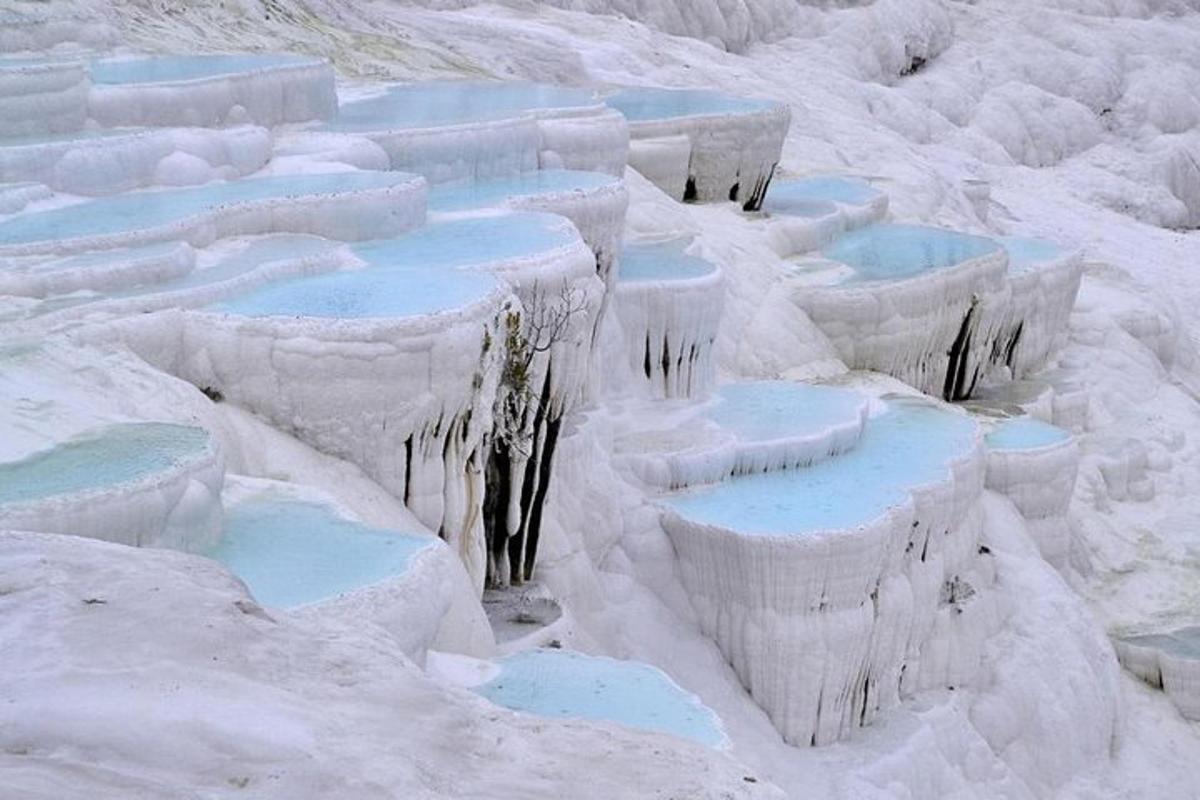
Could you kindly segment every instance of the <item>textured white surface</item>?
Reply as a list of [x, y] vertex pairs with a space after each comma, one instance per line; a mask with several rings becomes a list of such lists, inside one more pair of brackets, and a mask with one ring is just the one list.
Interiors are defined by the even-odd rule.
[[[237, 580], [214, 562], [177, 553], [138, 550], [70, 537], [5, 532], [0, 538], [0, 573], [10, 589], [0, 601], [19, 645], [0, 652], [6, 676], [1, 757], [7, 789], [29, 798], [234, 796], [247, 792], [270, 798], [314, 798], [337, 794], [381, 799], [397, 796], [521, 798], [570, 792], [582, 797], [656, 797], [664, 790], [697, 798], [776, 798], [782, 794], [768, 785], [744, 782], [745, 769], [709, 748], [661, 735], [639, 733], [613, 726], [534, 719], [496, 708], [465, 691], [443, 687], [426, 678], [383, 631], [370, 624], [273, 616], [254, 603]], [[44, 749], [49, 741], [70, 749], [51, 756]], [[429, 766], [464, 759], [453, 772]], [[189, 735], [178, 736], [185, 719]], [[153, 658], [144, 647], [153, 640]]]
[[87, 115], [104, 127], [161, 126], [192, 126], [207, 127], [241, 124], [268, 126], [325, 119], [333, 115], [337, 103], [332, 64], [317, 60], [303, 63], [277, 64], [241, 72], [174, 81], [120, 84], [93, 84], [87, 98]]
[[986, 487], [1007, 496], [1026, 519], [1031, 533], [1047, 561], [1060, 568], [1065, 567], [1070, 543], [1070, 531], [1067, 512], [1074, 491], [1080, 456], [1077, 443], [1071, 438], [1057, 444], [1025, 450], [988, 450]]
[[[681, 511], [665, 510], [663, 524], [677, 552], [681, 578], [693, 603], [702, 630], [713, 637], [749, 691], [790, 744], [830, 744], [899, 703], [901, 693], [968, 682], [977, 668], [983, 641], [997, 625], [988, 595], [989, 568], [978, 561], [982, 514], [979, 506], [985, 467], [981, 441], [946, 467], [944, 480], [912, 488], [908, 499], [856, 528], [794, 532], [790, 535], [751, 535], [687, 519]], [[946, 595], [947, 586], [970, 585], [964, 596]]]
[[[955, 400], [968, 396], [976, 381], [986, 376], [994, 348], [1006, 329], [1004, 324], [1011, 307], [1011, 290], [1006, 281], [1007, 258], [1000, 251], [964, 261], [956, 265], [893, 281], [876, 281], [824, 287], [793, 276], [792, 299], [826, 335], [849, 367], [867, 369], [888, 373], [929, 394]], [[965, 331], [969, 334], [960, 365], [950, 362], [952, 347]], [[957, 365], [962, 378], [948, 375]]]
[[156, 185], [184, 185], [208, 182], [217, 179], [235, 179], [261, 169], [270, 158], [272, 139], [266, 130], [249, 125], [222, 129], [157, 129], [90, 137], [67, 138], [0, 147], [0, 179], [6, 182], [37, 181], [56, 191], [81, 195], [103, 195]]
[[[688, 199], [703, 202], [736, 200], [751, 210], [757, 210], [780, 158], [780, 152], [792, 116], [786, 106], [775, 107], [738, 113], [702, 114], [655, 120], [630, 120], [631, 164], [654, 162], [646, 177], [678, 200]], [[686, 138], [689, 148], [686, 160], [681, 156], [680, 137]], [[642, 140], [648, 140], [650, 145], [641, 145]]]
[[[334, 0], [264, 5], [247, 3], [175, 7], [169, 16], [140, 3], [96, 4], [137, 45], [162, 49], [271, 49], [281, 41], [334, 58], [349, 75], [403, 77], [486, 72], [546, 80], [704, 87], [775, 98], [792, 106], [797, 119], [784, 145], [781, 164], [794, 174], [854, 172], [888, 191], [897, 219], [1087, 243], [1089, 263], [1063, 345], [1031, 379], [1049, 388], [1034, 399], [1057, 423], [1082, 432], [1080, 474], [1072, 501], [1068, 585], [1038, 555], [1026, 523], [1009, 501], [984, 493], [983, 542], [995, 555], [1000, 626], [987, 640], [983, 668], [955, 692], [917, 691], [836, 748], [786, 748], [697, 623], [677, 578], [672, 546], [638, 495], [612, 473], [602, 411], [566, 419], [544, 528], [541, 571], [578, 620], [574, 633], [598, 651], [655, 662], [720, 712], [729, 725], [734, 755], [797, 798], [1108, 798], [1151, 795], [1189, 800], [1195, 793], [1196, 735], [1162, 697], [1119, 674], [1101, 627], [1178, 623], [1194, 612], [1195, 402], [1194, 360], [1189, 332], [1200, 290], [1194, 276], [1195, 233], [1152, 227], [1189, 224], [1197, 188], [1192, 114], [1197, 26], [1187, 2], [880, 2], [834, 10], [788, 5], [796, 27], [771, 22], [771, 34], [796, 34], [736, 56], [617, 17], [490, 5], [437, 11], [400, 4], [349, 4]], [[64, 409], [98, 423], [124, 417], [195, 415], [220, 428], [229, 458], [341, 492], [377, 513], [405, 513], [362, 473], [302, 446], [228, 403], [216, 404], [144, 367], [135, 369], [110, 346], [67, 352], [40, 370], [0, 370], [6, 425], [0, 448], [10, 458], [74, 432]], [[761, 226], [723, 204], [679, 208], [633, 180], [631, 225], [663, 235], [695, 235], [704, 255], [720, 265], [730, 285], [716, 359], [725, 376], [836, 375], [845, 370], [836, 353], [777, 285], [779, 251], [764, 242]], [[302, 784], [384, 796], [398, 786], [409, 794], [530, 795], [547, 766], [576, 792], [623, 796], [665, 779], [619, 768], [600, 774], [574, 760], [560, 772], [553, 737], [538, 739], [539, 771], [521, 745], [475, 752], [493, 768], [477, 782], [460, 731], [479, 723], [473, 712], [446, 722], [456, 732], [411, 771], [379, 773], [397, 758], [370, 750], [379, 740], [411, 739], [423, 747], [445, 730], [437, 714], [415, 734], [346, 723], [315, 748], [325, 778]], [[14, 755], [23, 790], [57, 799], [82, 785], [85, 797], [179, 794], [159, 787], [208, 787], [228, 795], [225, 757], [196, 765], [191, 750], [159, 759], [143, 739], [126, 748], [106, 725], [101, 769]], [[71, 721], [32, 740], [56, 748], [86, 728]], [[310, 682], [291, 695], [298, 707], [336, 707]], [[0, 42], [54, 42], [31, 28], [0, 27]], [[662, 27], [679, 2], [626, 10]], [[606, 734], [591, 729], [568, 741], [574, 751], [594, 754]], [[178, 657], [189, 676], [209, 667], [209, 654], [187, 650]], [[130, 666], [141, 686], [158, 686], [158, 664]], [[446, 710], [422, 689], [404, 695], [409, 707]], [[94, 661], [95, 643], [73, 638], [68, 648]], [[722, 38], [717, 19], [697, 13], [698, 29]], [[219, 741], [250, 747], [245, 725]], [[157, 730], [161, 720], [148, 713], [128, 730]], [[89, 554], [79, 570], [89, 575], [108, 562]], [[966, 189], [968, 180], [987, 180], [989, 195]], [[1053, 163], [1045, 168], [1018, 164], [1013, 155]], [[345, 153], [365, 167], [378, 153]], [[735, 4], [716, 9], [722, 20], [736, 16]], [[249, 696], [223, 684], [217, 697]], [[106, 26], [76, 26], [76, 39]], [[294, 635], [312, 648], [312, 630]]]

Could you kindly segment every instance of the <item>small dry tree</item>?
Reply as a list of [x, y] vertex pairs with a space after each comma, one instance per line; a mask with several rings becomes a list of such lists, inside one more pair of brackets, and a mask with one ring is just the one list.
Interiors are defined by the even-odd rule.
[[[556, 344], [569, 340], [575, 317], [587, 311], [587, 294], [566, 284], [553, 296], [535, 283], [525, 298], [523, 309], [505, 308], [501, 321], [505, 357], [499, 381], [494, 437], [486, 468], [487, 487], [484, 504], [485, 529], [488, 541], [488, 585], [497, 586], [520, 584], [532, 577], [541, 518], [540, 505], [546, 494], [558, 423], [552, 416], [549, 363], [540, 368], [537, 359], [547, 357]], [[513, 502], [520, 502], [520, 517], [513, 530], [510, 512]]]
[[569, 337], [574, 318], [587, 311], [587, 299], [585, 293], [565, 282], [554, 299], [549, 298], [544, 288], [535, 281], [523, 311], [510, 308], [505, 311], [503, 320], [506, 355], [500, 378], [501, 399], [497, 423], [497, 435], [502, 442], [526, 457], [530, 456], [529, 445], [533, 432], [530, 423], [537, 415], [543, 399], [531, 384], [531, 372], [535, 359]]

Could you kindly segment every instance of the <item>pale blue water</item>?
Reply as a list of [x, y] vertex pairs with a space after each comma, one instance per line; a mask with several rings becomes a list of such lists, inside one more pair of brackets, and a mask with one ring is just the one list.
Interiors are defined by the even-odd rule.
[[348, 132], [435, 127], [467, 122], [503, 119], [531, 110], [596, 105], [599, 101], [591, 90], [525, 82], [473, 81], [433, 81], [393, 86], [381, 95], [347, 102], [341, 105], [334, 120], [322, 127], [326, 130]]
[[584, 655], [574, 651], [555, 649], [535, 649], [521, 652], [500, 660], [501, 671], [497, 677], [475, 689], [482, 697], [507, 708], [549, 718], [609, 721], [636, 728], [667, 733], [715, 748], [727, 742], [717, 715], [675, 684], [660, 670], [645, 664]]
[[429, 193], [428, 207], [430, 211], [450, 212], [498, 206], [509, 198], [575, 190], [587, 190], [617, 183], [619, 179], [603, 173], [552, 169], [533, 171], [496, 179], [481, 181], [459, 181], [446, 183], [431, 187]]
[[474, 267], [567, 245], [577, 240], [573, 231], [554, 215], [525, 213], [491, 217], [473, 218], [431, 224], [396, 239], [358, 243], [350, 249], [369, 266], [363, 268], [277, 282], [211, 307], [215, 310], [247, 316], [294, 316], [340, 318], [394, 318], [461, 307], [487, 295], [498, 284], [495, 276]]
[[723, 385], [717, 390], [715, 403], [706, 410], [706, 417], [745, 440], [754, 441], [771, 440], [819, 432], [858, 421], [863, 401], [862, 396], [850, 390], [786, 381], [759, 381]]
[[1043, 263], [1055, 260], [1062, 256], [1065, 251], [1058, 245], [1049, 241], [1037, 239], [1017, 237], [1000, 237], [998, 240], [1007, 252], [1009, 259], [1009, 268], [1014, 270], [1029, 269]]
[[414, 554], [434, 543], [430, 537], [374, 528], [342, 518], [327, 506], [282, 499], [272, 499], [241, 502], [226, 511], [222, 539], [205, 554], [225, 565], [246, 584], [257, 601], [268, 607], [293, 608], [319, 602], [406, 572]]
[[413, 176], [402, 173], [360, 171], [352, 172], [261, 177], [180, 189], [135, 192], [93, 200], [67, 207], [17, 216], [0, 223], [0, 246], [35, 242], [117, 234], [175, 223], [222, 205], [308, 195], [327, 194], [392, 186], [411, 180]]
[[117, 298], [178, 291], [197, 288], [237, 277], [265, 264], [285, 260], [299, 260], [335, 249], [339, 244], [314, 236], [281, 234], [255, 239], [245, 247], [229, 254], [216, 263], [204, 269], [195, 269], [180, 278], [109, 294], [108, 297]]
[[837, 208], [831, 201], [813, 200], [802, 198], [794, 199], [784, 196], [773, 200], [769, 197], [763, 202], [762, 211], [772, 214], [813, 219], [830, 216], [836, 212]]
[[690, 116], [736, 113], [748, 113], [768, 109], [779, 105], [769, 101], [737, 97], [706, 90], [647, 88], [634, 87], [621, 90], [605, 98], [607, 105], [619, 111], [630, 121], [656, 120]]
[[1156, 648], [1176, 657], [1192, 660], [1200, 659], [1200, 626], [1187, 626], [1168, 633], [1128, 637], [1124, 640], [1134, 644]]
[[985, 436], [985, 442], [990, 449], [999, 450], [1016, 450], [1040, 448], [1067, 441], [1070, 437], [1070, 432], [1028, 416], [1022, 416], [1004, 420]]
[[[231, 253], [205, 269], [194, 269], [179, 277], [163, 281], [137, 284], [132, 287], [104, 293], [71, 294], [51, 297], [41, 302], [28, 313], [31, 317], [99, 301], [142, 297], [200, 288], [237, 277], [267, 263], [291, 259], [300, 259], [337, 248], [338, 243], [312, 236], [282, 234], [259, 238], [240, 250]], [[77, 258], [100, 259], [106, 252], [86, 254]], [[142, 250], [150, 252], [155, 245], [142, 248], [130, 248], [124, 252]], [[163, 243], [166, 248], [179, 246], [179, 243]]]
[[286, 54], [217, 54], [213, 55], [175, 55], [142, 57], [131, 59], [109, 59], [92, 61], [88, 68], [94, 84], [134, 84], [182, 81], [254, 71], [259, 69], [318, 63], [315, 58]]
[[[178, 242], [162, 242], [148, 245], [92, 252], [56, 259], [36, 262], [27, 269], [32, 273], [49, 273], [66, 270], [83, 269], [102, 266], [117, 262], [123, 263], [143, 261], [165, 256], [182, 245]], [[4, 264], [0, 264], [0, 269], [4, 268]]]
[[773, 205], [786, 207], [798, 204], [803, 201], [829, 201], [851, 205], [864, 205], [881, 196], [882, 192], [872, 187], [867, 181], [855, 178], [827, 176], [773, 181], [769, 189], [764, 205], [765, 209]]
[[868, 523], [905, 500], [911, 487], [946, 479], [949, 461], [973, 449], [976, 425], [968, 416], [918, 401], [899, 399], [890, 401], [887, 411], [869, 420], [856, 447], [850, 452], [805, 468], [735, 477], [717, 485], [696, 488], [668, 496], [665, 501], [684, 518], [750, 535], [801, 535], [823, 530], [851, 528]]
[[1000, 245], [992, 240], [948, 230], [912, 225], [877, 224], [843, 234], [822, 252], [824, 256], [852, 267], [856, 274], [854, 279], [864, 281], [900, 279], [928, 271], [952, 266], [1000, 250]]
[[698, 257], [686, 254], [683, 249], [689, 244], [687, 239], [654, 244], [628, 245], [621, 251], [619, 280], [625, 282], [679, 280], [693, 279], [712, 274], [716, 269], [715, 265]]
[[116, 486], [137, 481], [172, 468], [204, 451], [209, 440], [208, 432], [200, 428], [162, 423], [131, 423], [108, 426], [15, 462], [0, 463], [0, 504], [22, 502]]

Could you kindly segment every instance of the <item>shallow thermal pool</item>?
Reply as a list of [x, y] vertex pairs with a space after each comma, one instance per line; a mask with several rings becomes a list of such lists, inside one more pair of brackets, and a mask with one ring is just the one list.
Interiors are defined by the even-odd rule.
[[789, 381], [758, 381], [727, 384], [718, 388], [714, 401], [706, 408], [705, 416], [744, 441], [768, 441], [808, 434], [816, 436], [836, 428], [862, 425], [869, 404], [865, 396], [849, 390]]
[[184, 81], [249, 72], [264, 69], [319, 64], [321, 60], [303, 56], [283, 54], [216, 54], [212, 55], [176, 55], [141, 57], [129, 59], [106, 59], [89, 62], [89, 73], [94, 84], [134, 84]]
[[906, 499], [911, 488], [947, 479], [950, 461], [968, 455], [976, 445], [977, 426], [969, 416], [917, 400], [890, 399], [884, 412], [868, 420], [856, 446], [847, 453], [803, 468], [747, 475], [669, 495], [663, 501], [683, 518], [749, 535], [800, 535], [824, 530], [852, 528], [871, 522]]
[[554, 169], [527, 172], [501, 178], [478, 181], [458, 181], [441, 184], [430, 188], [428, 206], [430, 211], [441, 212], [453, 212], [481, 208], [500, 206], [509, 198], [583, 190], [591, 190], [618, 183], [619, 179], [604, 173]]
[[520, 652], [499, 661], [499, 675], [474, 689], [490, 701], [507, 708], [546, 717], [615, 722], [630, 727], [662, 732], [715, 747], [724, 745], [727, 740], [718, 717], [695, 697], [678, 686], [663, 672], [646, 664], [585, 655], [574, 651], [555, 649], [538, 649]]
[[1056, 261], [1067, 252], [1057, 244], [1046, 240], [1018, 237], [1000, 237], [998, 240], [1008, 254], [1010, 271], [1033, 268], [1041, 264]]
[[29, 261], [26, 270], [31, 273], [48, 274], [62, 271], [109, 267], [115, 264], [134, 264], [145, 261], [154, 261], [175, 254], [186, 246], [178, 242], [158, 242], [152, 244], [90, 252], [54, 259], [38, 259]]
[[432, 81], [392, 86], [381, 94], [340, 104], [336, 117], [321, 129], [340, 132], [362, 132], [433, 127], [510, 118], [528, 111], [598, 105], [600, 101], [591, 90], [524, 82], [478, 81]]
[[269, 496], [241, 502], [226, 510], [222, 539], [205, 554], [225, 565], [247, 585], [257, 601], [269, 607], [290, 608], [313, 604], [406, 572], [414, 555], [435, 542], [431, 537], [373, 528], [340, 516], [329, 506]]
[[770, 101], [732, 96], [706, 90], [683, 89], [679, 90], [649, 87], [630, 87], [605, 97], [606, 104], [620, 112], [629, 120], [634, 122], [698, 116], [752, 113], [769, 109], [779, 105]]
[[1200, 660], [1200, 626], [1187, 626], [1167, 633], [1133, 636], [1123, 639], [1130, 644], [1157, 649], [1169, 655], [1179, 658], [1190, 660]]
[[42, 212], [15, 216], [0, 223], [0, 246], [108, 235], [148, 229], [179, 222], [225, 205], [284, 198], [386, 188], [408, 182], [414, 177], [403, 173], [363, 171], [260, 177], [179, 189], [142, 191], [102, 198]]
[[854, 274], [849, 280], [868, 281], [901, 279], [932, 270], [949, 267], [999, 251], [1001, 246], [996, 242], [985, 238], [942, 229], [913, 225], [875, 224], [844, 234], [823, 250], [822, 255], [826, 258], [849, 266]]
[[56, 496], [106, 489], [140, 481], [175, 468], [207, 451], [210, 435], [202, 428], [163, 423], [127, 423], [110, 425], [17, 461], [0, 463], [0, 504], [35, 501]]
[[872, 187], [867, 181], [855, 178], [827, 176], [796, 179], [773, 180], [763, 206], [763, 210], [791, 214], [816, 215], [812, 206], [818, 203], [839, 203], [847, 205], [867, 205], [882, 196], [882, 192]]
[[550, 214], [520, 213], [433, 223], [394, 239], [354, 243], [349, 250], [367, 265], [363, 268], [279, 281], [210, 307], [214, 310], [251, 317], [284, 316], [339, 318], [397, 318], [463, 307], [487, 296], [499, 285], [497, 277], [480, 268], [503, 261], [541, 253], [579, 243], [575, 231], [560, 218]]
[[[50, 297], [27, 311], [30, 317], [104, 301], [152, 297], [156, 295], [175, 295], [171, 300], [181, 305], [203, 302], [212, 295], [205, 296], [205, 288], [238, 278], [264, 266], [286, 262], [300, 262], [330, 253], [338, 247], [339, 243], [309, 235], [277, 234], [259, 237], [243, 242], [242, 246], [229, 249], [204, 268], [188, 269], [179, 275], [160, 281], [140, 280], [130, 287], [104, 292], [76, 292]], [[142, 258], [152, 258], [154, 251], [148, 248], [128, 248], [124, 253], [136, 255], [140, 249]], [[89, 256], [101, 256], [105, 252], [123, 252], [119, 251], [103, 251]], [[104, 261], [97, 261], [97, 266], [104, 267]], [[183, 246], [176, 243], [164, 243], [176, 247]]]
[[985, 436], [987, 447], [993, 450], [1017, 450], [1041, 448], [1067, 441], [1071, 438], [1070, 433], [1063, 429], [1028, 416], [1022, 416], [1004, 420]]
[[660, 243], [627, 245], [621, 252], [619, 278], [620, 282], [634, 282], [684, 280], [694, 279], [713, 274], [717, 270], [715, 265], [701, 258], [684, 253], [689, 240], [678, 240]]

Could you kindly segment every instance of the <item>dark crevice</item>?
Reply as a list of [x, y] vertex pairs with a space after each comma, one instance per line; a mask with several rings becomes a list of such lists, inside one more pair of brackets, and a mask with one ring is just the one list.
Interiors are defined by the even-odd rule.
[[483, 520], [489, 555], [488, 574], [488, 582], [493, 585], [500, 583], [496, 567], [504, 556], [507, 528], [507, 512], [511, 491], [511, 455], [501, 442], [495, 441], [490, 450], [485, 468], [485, 489], [483, 507]]
[[646, 378], [650, 379], [652, 375], [651, 347], [649, 333], [647, 333], [645, 345], [645, 350], [643, 367]]
[[949, 401], [968, 399], [970, 390], [964, 391], [972, 336], [975, 323], [975, 316], [977, 301], [973, 299], [960, 327], [957, 335], [948, 352], [948, 360], [942, 394], [944, 400]]
[[684, 202], [695, 202], [697, 198], [697, 190], [694, 176], [689, 175], [686, 182], [683, 199]]
[[901, 70], [900, 74], [902, 77], [914, 74], [921, 70], [928, 62], [928, 58], [918, 55], [912, 55], [907, 66]]
[[405, 452], [405, 481], [403, 495], [403, 503], [407, 506], [409, 503], [411, 495], [413, 452], [413, 448], [414, 442], [412, 434], [404, 442]]
[[1023, 332], [1023, 321], [1018, 324], [1014, 333], [1010, 339], [1006, 349], [1004, 360], [1006, 365], [1011, 369], [1013, 365], [1016, 350], [1020, 341], [1021, 336]]
[[747, 212], [759, 211], [763, 203], [777, 164], [773, 164], [765, 176], [759, 178], [752, 191], [743, 204], [743, 210]]
[[536, 482], [539, 472], [539, 455], [543, 440], [545, 424], [550, 404], [551, 374], [549, 368], [546, 374], [533, 424], [533, 436], [521, 485], [521, 495], [519, 499], [519, 529], [513, 532], [508, 542], [508, 553], [510, 572], [510, 580], [515, 584], [523, 583], [525, 576], [524, 562], [528, 560], [527, 547], [528, 523], [535, 494]]
[[538, 474], [537, 486], [527, 528], [527, 542], [524, 570], [524, 580], [532, 580], [540, 532], [540, 526], [546, 497], [550, 483], [552, 463], [561, 424], [561, 417], [548, 420]]
[[[455, 427], [458, 419], [453, 417], [447, 430], [447, 434], [443, 442], [442, 453], [442, 464], [447, 466], [450, 462], [450, 449], [452, 444], [456, 437], [455, 432]], [[446, 539], [447, 535], [445, 527], [445, 517], [443, 516], [442, 526], [439, 526], [438, 533], [439, 538]], [[463, 427], [467, 427], [464, 422]]]
[[669, 379], [669, 375], [671, 371], [670, 351], [669, 342], [667, 337], [664, 333], [663, 348], [661, 358], [661, 365], [663, 372], [664, 383]]
[[740, 182], [735, 182], [731, 187], [729, 191], [728, 198], [731, 202], [736, 202], [738, 198], [739, 186], [740, 188]]

